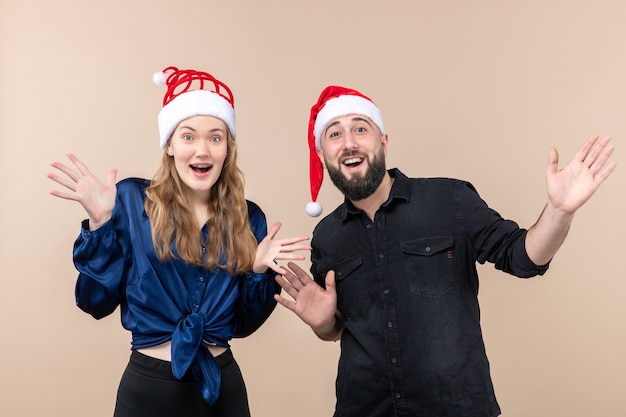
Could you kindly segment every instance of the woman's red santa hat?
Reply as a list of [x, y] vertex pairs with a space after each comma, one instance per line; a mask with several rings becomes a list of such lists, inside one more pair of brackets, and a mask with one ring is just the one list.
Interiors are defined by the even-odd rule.
[[307, 204], [306, 211], [310, 216], [317, 217], [322, 213], [322, 206], [317, 201], [323, 178], [323, 165], [316, 151], [321, 148], [321, 136], [326, 126], [336, 118], [353, 114], [365, 116], [377, 125], [382, 134], [385, 134], [381, 112], [371, 99], [355, 90], [338, 86], [328, 86], [322, 92], [317, 102], [311, 109], [308, 132], [308, 141], [310, 153], [310, 188], [312, 201]]
[[157, 84], [165, 84], [168, 88], [163, 100], [163, 106], [158, 116], [158, 121], [161, 150], [165, 148], [170, 137], [179, 123], [188, 118], [201, 115], [215, 117], [223, 121], [234, 139], [236, 135], [235, 126], [234, 97], [228, 86], [208, 73], [190, 69], [180, 70], [175, 67], [171, 66], [153, 75], [153, 81]]

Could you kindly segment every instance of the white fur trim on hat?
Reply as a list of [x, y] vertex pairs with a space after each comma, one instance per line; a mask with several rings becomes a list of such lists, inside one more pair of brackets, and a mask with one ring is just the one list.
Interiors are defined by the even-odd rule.
[[227, 100], [218, 94], [207, 90], [195, 90], [180, 94], [162, 108], [158, 115], [158, 122], [160, 137], [160, 145], [161, 149], [165, 149], [167, 142], [175, 129], [181, 121], [194, 116], [204, 115], [205, 116], [212, 116], [222, 120], [228, 128], [233, 138], [236, 138], [235, 125], [235, 113], [233, 108]]
[[377, 106], [371, 101], [359, 96], [347, 94], [336, 97], [328, 100], [317, 115], [315, 122], [313, 133], [315, 137], [316, 146], [319, 150], [321, 146], [320, 138], [323, 131], [329, 122], [336, 118], [352, 114], [356, 114], [365, 116], [372, 120], [378, 127], [383, 135], [385, 132], [381, 113]]

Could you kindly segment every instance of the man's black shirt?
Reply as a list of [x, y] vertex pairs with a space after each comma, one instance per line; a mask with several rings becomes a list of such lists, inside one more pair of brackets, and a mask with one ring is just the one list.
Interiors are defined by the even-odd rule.
[[500, 414], [492, 384], [481, 331], [476, 263], [492, 262], [496, 268], [520, 277], [529, 277], [545, 273], [547, 266], [537, 266], [529, 259], [525, 249], [526, 231], [488, 207], [469, 182], [450, 179], [410, 179], [395, 168], [388, 172], [395, 179], [388, 199], [376, 212], [374, 221], [347, 201], [320, 222], [314, 231], [312, 241], [311, 271], [316, 281], [323, 286], [326, 272], [335, 270], [339, 310], [345, 322], [336, 386], [337, 403], [335, 417], [384, 417], [395, 416], [452, 417], [493, 417]]

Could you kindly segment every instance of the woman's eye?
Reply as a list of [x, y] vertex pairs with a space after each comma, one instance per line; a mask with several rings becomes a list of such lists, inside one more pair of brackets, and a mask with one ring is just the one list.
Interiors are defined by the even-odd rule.
[[364, 127], [358, 127], [357, 129], [356, 127], [356, 132], [358, 133], [362, 133], [366, 132], [366, 128]]
[[216, 143], [221, 141], [221, 137], [217, 136], [213, 136], [211, 139], [212, 142], [216, 142]]
[[188, 134], [186, 134], [182, 136], [182, 139], [186, 141], [189, 141], [193, 139], [192, 135]]

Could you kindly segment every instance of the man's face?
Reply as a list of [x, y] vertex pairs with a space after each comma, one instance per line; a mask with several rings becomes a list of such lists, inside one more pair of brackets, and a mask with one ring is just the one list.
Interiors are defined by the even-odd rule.
[[323, 160], [333, 184], [350, 200], [358, 201], [368, 197], [374, 193], [382, 181], [386, 172], [386, 166], [385, 161], [387, 145], [387, 136], [381, 134], [377, 126], [369, 118], [359, 115], [349, 115], [332, 120], [325, 128], [320, 137], [321, 147], [318, 151], [319, 157]]

